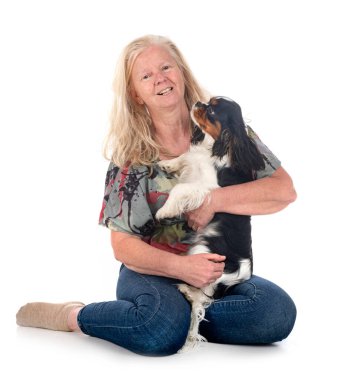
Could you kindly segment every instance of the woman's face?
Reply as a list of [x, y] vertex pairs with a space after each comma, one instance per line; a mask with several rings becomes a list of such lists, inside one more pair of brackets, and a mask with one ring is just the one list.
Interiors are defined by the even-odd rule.
[[135, 60], [131, 76], [131, 87], [132, 95], [135, 101], [140, 104], [145, 104], [150, 112], [159, 111], [163, 109], [176, 107], [183, 102], [185, 102], [184, 97], [185, 85], [182, 73], [176, 62], [165, 48], [157, 45], [152, 45], [144, 50]]

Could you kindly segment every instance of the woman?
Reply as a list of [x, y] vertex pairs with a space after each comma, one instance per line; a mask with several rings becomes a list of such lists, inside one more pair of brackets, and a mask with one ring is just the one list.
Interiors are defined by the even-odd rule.
[[[189, 112], [193, 103], [207, 100], [177, 47], [168, 39], [158, 36], [145, 36], [130, 43], [124, 50], [118, 64], [114, 84], [115, 99], [111, 127], [107, 138], [106, 151], [111, 161], [107, 174], [104, 199], [99, 222], [109, 228], [115, 258], [122, 263], [117, 288], [117, 300], [86, 305], [76, 302], [62, 304], [32, 303], [23, 306], [17, 314], [17, 323], [21, 325], [67, 331], [81, 331], [86, 334], [107, 340], [137, 353], [149, 355], [169, 355], [177, 352], [184, 345], [190, 322], [190, 306], [174, 285], [183, 281], [196, 287], [202, 287], [222, 276], [224, 257], [216, 254], [185, 255], [194, 230], [204, 227], [217, 211], [251, 215], [274, 213], [283, 209], [296, 198], [291, 178], [281, 166], [277, 158], [256, 138], [257, 144], [267, 158], [265, 170], [257, 173], [257, 181], [213, 190], [201, 207], [182, 218], [159, 222], [154, 219], [155, 213], [164, 203], [176, 179], [162, 171], [156, 163], [160, 160], [178, 156], [188, 150], [192, 138], [196, 138]], [[207, 309], [205, 321], [201, 323], [200, 333], [211, 342], [234, 344], [267, 344], [285, 339], [292, 330], [296, 316], [296, 308], [290, 297], [276, 285], [255, 275], [251, 279], [230, 289]]]

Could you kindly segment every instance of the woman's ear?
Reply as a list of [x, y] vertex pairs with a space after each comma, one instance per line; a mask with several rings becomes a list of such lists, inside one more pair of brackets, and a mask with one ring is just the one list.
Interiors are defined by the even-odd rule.
[[144, 105], [144, 102], [137, 94], [134, 98], [134, 99], [138, 104], [143, 105]]

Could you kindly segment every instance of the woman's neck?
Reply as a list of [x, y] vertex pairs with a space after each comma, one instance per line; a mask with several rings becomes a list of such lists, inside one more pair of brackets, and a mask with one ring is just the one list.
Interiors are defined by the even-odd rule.
[[155, 130], [155, 139], [167, 152], [161, 152], [161, 158], [165, 159], [180, 155], [188, 150], [189, 148], [191, 136], [190, 135], [190, 117], [188, 109], [185, 106], [184, 110], [177, 112], [165, 113], [153, 119]]

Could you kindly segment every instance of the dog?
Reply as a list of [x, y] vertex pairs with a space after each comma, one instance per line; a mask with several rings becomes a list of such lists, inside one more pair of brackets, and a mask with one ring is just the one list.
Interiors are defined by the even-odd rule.
[[[198, 129], [198, 140], [192, 142], [189, 151], [174, 159], [159, 161], [159, 166], [167, 172], [175, 174], [179, 182], [173, 187], [165, 204], [156, 213], [156, 219], [171, 218], [195, 209], [201, 205], [212, 189], [244, 183], [256, 179], [256, 172], [265, 168], [264, 156], [259, 152], [254, 140], [247, 133], [247, 127], [243, 119], [240, 106], [233, 100], [223, 97], [212, 97], [208, 103], [197, 102], [192, 108], [191, 117]], [[199, 342], [207, 340], [199, 334], [199, 324], [204, 318], [205, 310], [215, 299], [220, 297], [222, 291], [251, 277], [253, 267], [251, 229], [250, 216], [225, 213], [216, 213], [210, 223], [202, 230], [196, 232], [194, 244], [189, 249], [188, 254], [207, 253], [215, 253], [226, 256], [224, 271], [223, 275], [214, 282], [207, 286], [199, 289], [187, 284], [179, 284], [178, 288], [184, 295], [191, 305], [191, 324], [185, 344], [179, 352], [184, 352], [193, 347]]]

